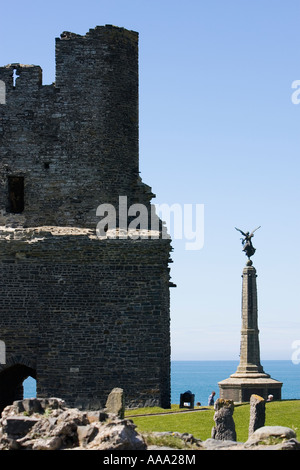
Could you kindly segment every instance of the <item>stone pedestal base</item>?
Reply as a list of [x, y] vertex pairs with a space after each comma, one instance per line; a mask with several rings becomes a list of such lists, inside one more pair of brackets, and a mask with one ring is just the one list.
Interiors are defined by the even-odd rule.
[[228, 378], [218, 383], [220, 394], [220, 398], [233, 400], [235, 402], [249, 402], [252, 394], [256, 394], [262, 397], [266, 400], [270, 394], [274, 396], [274, 400], [281, 400], [281, 389], [283, 383], [271, 378], [268, 374], [239, 374], [237, 373], [232, 375]]

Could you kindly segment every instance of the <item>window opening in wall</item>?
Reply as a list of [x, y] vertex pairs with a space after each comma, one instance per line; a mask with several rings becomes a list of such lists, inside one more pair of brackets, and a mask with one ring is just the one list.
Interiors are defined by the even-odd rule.
[[6, 349], [5, 342], [1, 340], [0, 341], [0, 364], [6, 364]]
[[51, 168], [50, 167], [50, 163], [49, 162], [45, 162], [44, 164], [44, 168], [47, 169]]
[[6, 86], [4, 81], [0, 80], [0, 104], [6, 104]]
[[13, 76], [12, 74], [13, 80], [13, 86], [15, 89], [16, 85], [17, 78], [21, 77], [17, 74], [17, 70], [15, 68], [13, 71]]
[[9, 207], [9, 212], [14, 213], [22, 213], [24, 209], [24, 177], [20, 176], [8, 176], [8, 185]]

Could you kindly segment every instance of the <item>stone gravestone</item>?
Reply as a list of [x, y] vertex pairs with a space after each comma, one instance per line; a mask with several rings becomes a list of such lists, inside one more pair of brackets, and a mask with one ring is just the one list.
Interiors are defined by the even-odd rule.
[[255, 430], [264, 426], [265, 424], [265, 400], [261, 397], [259, 395], [253, 394], [250, 399], [250, 415], [249, 430], [248, 435], [249, 437], [253, 434]]
[[123, 389], [119, 388], [114, 388], [109, 395], [107, 399], [106, 404], [105, 411], [110, 414], [113, 414], [117, 416], [122, 419], [124, 418], [125, 408], [125, 399], [123, 391]]
[[214, 408], [216, 411], [214, 415], [215, 427], [213, 427], [211, 437], [217, 440], [229, 440], [236, 441], [236, 437], [235, 424], [233, 418], [234, 404], [232, 400], [221, 399], [217, 399]]

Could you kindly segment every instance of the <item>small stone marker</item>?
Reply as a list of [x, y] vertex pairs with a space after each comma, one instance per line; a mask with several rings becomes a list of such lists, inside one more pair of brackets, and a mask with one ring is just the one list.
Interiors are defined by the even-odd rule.
[[105, 411], [108, 413], [114, 414], [118, 416], [118, 417], [122, 419], [124, 418], [125, 408], [125, 399], [123, 391], [123, 389], [119, 388], [114, 388], [109, 395], [106, 402], [106, 406]]
[[216, 411], [214, 416], [214, 420], [216, 424], [214, 428], [213, 426], [211, 437], [217, 440], [227, 440], [236, 441], [236, 437], [235, 424], [233, 418], [234, 404], [232, 400], [220, 399], [220, 398], [215, 402], [214, 408]]
[[253, 434], [256, 429], [263, 427], [265, 424], [265, 400], [261, 397], [259, 395], [253, 394], [250, 398], [250, 418], [248, 436], [249, 437]]

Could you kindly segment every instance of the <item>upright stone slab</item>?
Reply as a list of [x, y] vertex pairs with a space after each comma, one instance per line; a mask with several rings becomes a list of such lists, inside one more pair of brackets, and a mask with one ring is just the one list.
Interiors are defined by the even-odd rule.
[[234, 404], [232, 400], [217, 399], [214, 408], [216, 410], [214, 415], [215, 427], [213, 427], [211, 435], [212, 439], [223, 440], [236, 441], [236, 433], [234, 419], [233, 421]]
[[220, 397], [233, 400], [235, 402], [241, 402], [250, 401], [251, 394], [256, 394], [262, 396], [265, 400], [269, 394], [273, 395], [275, 400], [281, 399], [281, 391], [282, 383], [272, 378], [264, 372], [263, 368], [260, 362], [259, 331], [258, 326], [258, 319], [256, 270], [252, 265], [252, 261], [249, 259], [246, 266], [243, 270], [242, 297], [242, 320], [240, 350], [240, 362], [235, 373], [228, 378], [219, 382]]
[[123, 391], [123, 389], [119, 388], [114, 388], [109, 395], [107, 399], [105, 407], [105, 411], [108, 413], [114, 414], [120, 418], [123, 419], [125, 414], [125, 399]]
[[261, 397], [257, 395], [253, 394], [250, 399], [250, 414], [249, 429], [248, 433], [249, 437], [256, 431], [256, 429], [263, 427], [265, 424], [265, 400]]

